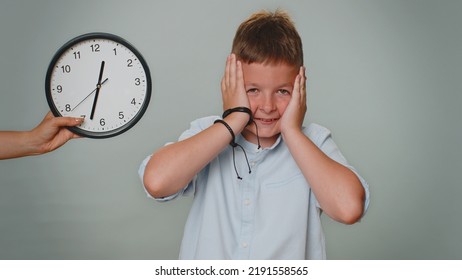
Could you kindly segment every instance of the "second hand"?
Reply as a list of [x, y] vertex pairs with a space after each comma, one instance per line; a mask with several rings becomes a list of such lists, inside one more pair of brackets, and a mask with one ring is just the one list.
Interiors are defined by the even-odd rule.
[[[81, 101], [72, 109], [70, 110], [73, 111], [75, 109], [82, 103], [92, 94], [98, 89], [96, 88], [91, 92]], [[102, 85], [109, 79], [107, 78], [100, 84]]]

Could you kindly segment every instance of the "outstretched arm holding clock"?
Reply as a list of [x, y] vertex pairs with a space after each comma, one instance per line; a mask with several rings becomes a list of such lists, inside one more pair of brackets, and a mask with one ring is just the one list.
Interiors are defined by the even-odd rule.
[[62, 146], [69, 140], [78, 136], [65, 128], [78, 125], [82, 123], [84, 119], [82, 118], [66, 117], [54, 117], [50, 111], [38, 126], [29, 131], [0, 131], [0, 159], [4, 159], [43, 154], [52, 151]]

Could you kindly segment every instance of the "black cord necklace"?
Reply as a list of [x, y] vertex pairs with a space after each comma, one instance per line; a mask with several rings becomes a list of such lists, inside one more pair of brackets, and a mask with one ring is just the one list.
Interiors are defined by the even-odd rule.
[[[243, 151], [245, 157], [249, 172], [250, 175], [251, 173], [251, 169], [245, 149], [239, 144], [235, 142], [235, 135], [231, 127], [223, 120], [218, 119], [214, 123], [218, 122], [222, 124], [227, 128], [230, 133], [232, 137], [230, 144], [233, 148], [233, 163], [236, 174], [238, 179], [242, 181], [242, 177], [239, 174], [237, 170], [235, 158], [235, 148], [238, 147]], [[257, 149], [261, 148], [259, 136], [258, 131], [258, 127], [256, 123], [253, 119], [252, 113], [250, 109], [246, 107], [235, 107], [237, 108], [232, 108], [225, 111], [222, 115], [223, 119], [230, 114], [236, 112], [243, 112], [248, 114], [249, 116], [249, 120], [247, 124], [245, 125], [247, 126], [253, 123], [255, 126], [258, 146]]]

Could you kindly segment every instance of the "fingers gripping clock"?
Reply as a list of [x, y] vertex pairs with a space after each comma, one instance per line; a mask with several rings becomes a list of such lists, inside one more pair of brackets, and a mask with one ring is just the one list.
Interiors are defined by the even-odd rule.
[[133, 127], [141, 118], [148, 107], [151, 95], [151, 80], [150, 73], [147, 63], [138, 51], [129, 43], [116, 35], [105, 33], [88, 33], [72, 39], [61, 47], [54, 56], [48, 68], [45, 86], [47, 101], [54, 116], [62, 116], [85, 117], [84, 122], [78, 127], [69, 127], [70, 130], [82, 136], [93, 138], [106, 138], [118, 135]]

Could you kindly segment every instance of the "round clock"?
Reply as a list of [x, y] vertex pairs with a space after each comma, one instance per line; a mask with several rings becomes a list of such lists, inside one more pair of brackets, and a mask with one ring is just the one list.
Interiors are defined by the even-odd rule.
[[47, 101], [51, 110], [55, 116], [61, 116], [84, 117], [84, 121], [81, 125], [67, 128], [79, 135], [92, 138], [106, 138], [118, 135], [133, 127], [142, 117], [148, 106], [151, 94], [151, 79], [148, 65], [141, 55], [130, 43], [118, 36], [106, 33], [89, 33], [77, 37], [64, 44], [53, 57], [47, 71], [45, 88]]

